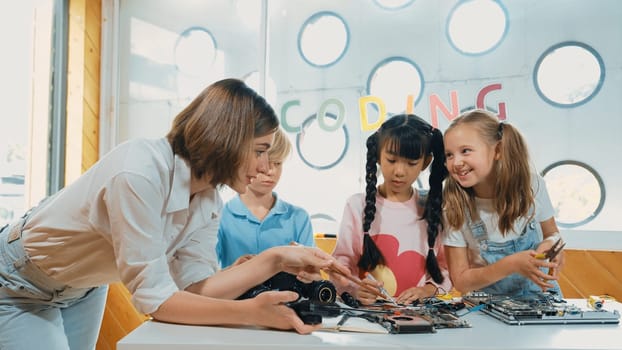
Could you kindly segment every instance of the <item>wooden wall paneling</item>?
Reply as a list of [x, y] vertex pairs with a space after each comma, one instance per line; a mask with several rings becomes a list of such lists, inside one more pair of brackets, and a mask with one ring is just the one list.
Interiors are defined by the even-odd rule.
[[559, 276], [558, 282], [565, 298], [583, 298], [582, 294], [578, 288], [574, 284], [571, 279], [568, 278], [566, 272], [562, 272]]
[[622, 300], [622, 252], [606, 251], [589, 251], [590, 258], [590, 262], [593, 262], [593, 270], [596, 274], [589, 277], [589, 280], [593, 282], [596, 287], [595, 292], [585, 294], [596, 294], [594, 295], [606, 294], [614, 297], [618, 300]]
[[[98, 157], [99, 119], [100, 52], [101, 42], [101, 0], [70, 0], [68, 8], [69, 12], [67, 84], [67, 111], [65, 184], [71, 183], [95, 162]], [[87, 118], [95, 119], [84, 122]]]
[[614, 251], [592, 251], [593, 256], [601, 265], [606, 267], [607, 273], [611, 275], [610, 280], [620, 289], [622, 289], [622, 252]]
[[560, 284], [565, 297], [568, 298], [585, 298], [591, 295], [597, 295], [606, 294], [614, 297], [618, 300], [622, 300], [622, 252], [614, 251], [605, 251], [571, 250], [569, 249], [565, 251], [565, 264], [561, 273], [560, 280]]
[[92, 72], [94, 76], [99, 76], [100, 72], [101, 31], [102, 23], [102, 5], [101, 0], [92, 1], [92, 4], [88, 4], [85, 9], [86, 19], [85, 28], [86, 26], [86, 37], [88, 38], [88, 42], [85, 48], [85, 56], [89, 57], [88, 61], [92, 63], [87, 66], [88, 70]]
[[[84, 92], [84, 104], [85, 108], [88, 108], [94, 112], [99, 114], [99, 94], [100, 74], [95, 74], [90, 70], [84, 70], [84, 83], [87, 88]], [[92, 87], [94, 87], [98, 90], [93, 91]]]
[[97, 130], [99, 126], [99, 117], [90, 108], [86, 107], [84, 109], [82, 144], [83, 151], [82, 158], [82, 172], [87, 170], [99, 159], [99, 134]]
[[70, 0], [68, 8], [69, 12], [68, 44], [67, 61], [67, 77], [66, 138], [65, 179], [65, 184], [71, 183], [83, 173], [82, 160], [82, 141], [83, 126], [82, 119], [84, 107], [84, 71], [85, 59], [84, 55], [85, 19], [85, 12], [86, 0]]

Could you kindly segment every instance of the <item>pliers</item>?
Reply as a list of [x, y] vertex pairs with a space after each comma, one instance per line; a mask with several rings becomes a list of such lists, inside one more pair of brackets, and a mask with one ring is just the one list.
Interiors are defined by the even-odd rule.
[[564, 247], [565, 247], [566, 243], [562, 243], [562, 239], [560, 237], [553, 245], [550, 249], [542, 253], [535, 254], [535, 258], [545, 260], [545, 259], [551, 261], [559, 254]]

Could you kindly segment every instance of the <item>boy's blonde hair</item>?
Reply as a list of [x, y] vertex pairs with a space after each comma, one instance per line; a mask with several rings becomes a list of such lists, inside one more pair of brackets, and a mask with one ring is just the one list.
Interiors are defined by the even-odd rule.
[[280, 128], [275, 132], [274, 142], [268, 151], [268, 156], [270, 161], [282, 161], [290, 155], [291, 149], [291, 143], [288, 138], [284, 131]]

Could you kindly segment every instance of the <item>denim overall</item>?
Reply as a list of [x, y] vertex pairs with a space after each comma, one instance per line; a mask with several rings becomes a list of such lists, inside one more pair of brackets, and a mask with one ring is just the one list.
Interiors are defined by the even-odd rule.
[[91, 288], [72, 288], [50, 278], [31, 261], [22, 244], [21, 232], [27, 216], [11, 224], [0, 228], [0, 349], [5, 350], [47, 349], [60, 350], [86, 350], [95, 348], [106, 300], [107, 286]]
[[[525, 250], [536, 249], [540, 241], [540, 236], [537, 229], [537, 224], [536, 220], [532, 218], [524, 227], [520, 236], [513, 240], [502, 242], [493, 242], [489, 240], [485, 224], [479, 218], [475, 221], [467, 216], [470, 231], [479, 246], [479, 253], [486, 263], [491, 264], [496, 262], [506, 256]], [[515, 297], [526, 296], [543, 292], [541, 288], [529, 279], [517, 273], [514, 273], [482, 289], [485, 293], [498, 295], [500, 294]], [[548, 282], [554, 284], [554, 288], [549, 289], [548, 292], [552, 292], [561, 297], [562, 295], [559, 286], [556, 281], [550, 281]]]

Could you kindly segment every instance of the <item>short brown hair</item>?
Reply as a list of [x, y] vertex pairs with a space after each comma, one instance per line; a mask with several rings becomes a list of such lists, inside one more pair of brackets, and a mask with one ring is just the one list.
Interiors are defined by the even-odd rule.
[[227, 183], [235, 177], [237, 171], [243, 164], [251, 152], [252, 143], [254, 138], [264, 136], [273, 132], [278, 128], [278, 119], [273, 109], [264, 99], [242, 81], [237, 79], [225, 79], [213, 83], [205, 89], [182, 111], [175, 117], [167, 138], [175, 153], [188, 162], [192, 172], [197, 179], [209, 174], [211, 186], [216, 186]]

